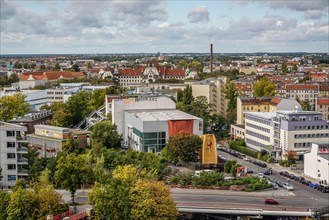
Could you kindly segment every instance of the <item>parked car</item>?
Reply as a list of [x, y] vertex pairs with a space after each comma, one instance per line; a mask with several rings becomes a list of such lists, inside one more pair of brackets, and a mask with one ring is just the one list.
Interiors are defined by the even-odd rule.
[[269, 170], [265, 170], [264, 173], [266, 175], [271, 175], [273, 173]]
[[267, 164], [262, 162], [260, 162], [260, 166], [264, 168], [267, 168]]
[[253, 174], [253, 170], [251, 168], [247, 168], [247, 173], [251, 174], [252, 172]]
[[322, 185], [318, 185], [317, 190], [318, 190], [324, 193], [329, 193], [329, 186]]
[[292, 185], [288, 183], [284, 183], [283, 186], [283, 188], [289, 191], [293, 191], [294, 189]]
[[305, 181], [304, 185], [305, 184], [307, 186], [308, 186], [313, 182], [309, 181]]
[[276, 184], [281, 187], [283, 187], [283, 183], [279, 181], [276, 181]]
[[288, 177], [291, 179], [294, 179], [295, 175], [294, 174], [290, 174]]
[[301, 181], [301, 177], [295, 176], [294, 176], [293, 180], [297, 182], [300, 182]]
[[287, 171], [281, 171], [279, 174], [286, 177], [290, 175], [289, 174]]
[[274, 200], [275, 199], [267, 198], [269, 199], [265, 199], [264, 203], [266, 204], [277, 205], [279, 204], [278, 201]]
[[303, 184], [303, 182], [305, 182], [306, 181], [304, 177], [300, 176], [300, 181], [299, 182]]
[[319, 185], [315, 183], [310, 183], [309, 186], [310, 188], [317, 189]]
[[259, 176], [257, 177], [264, 178], [264, 173], [258, 173], [257, 175]]

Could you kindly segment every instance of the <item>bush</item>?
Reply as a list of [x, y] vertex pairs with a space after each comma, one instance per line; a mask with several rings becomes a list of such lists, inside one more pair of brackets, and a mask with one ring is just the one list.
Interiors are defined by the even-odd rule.
[[224, 179], [224, 175], [225, 174], [216, 172], [212, 171], [214, 172], [201, 172], [200, 176], [199, 177], [195, 176], [194, 175], [192, 184], [198, 186], [219, 186], [223, 180]]
[[234, 150], [245, 154], [252, 157], [257, 158], [257, 152], [255, 152], [247, 148], [244, 141], [242, 139], [238, 139], [236, 140], [231, 142], [230, 144], [230, 148]]
[[227, 173], [231, 173], [232, 167], [238, 162], [235, 160], [229, 160], [225, 162], [224, 167], [224, 172]]
[[183, 186], [187, 186], [192, 184], [193, 173], [189, 172], [183, 172], [185, 173], [180, 173], [176, 175], [169, 178], [168, 181], [169, 183], [174, 184], [178, 184]]

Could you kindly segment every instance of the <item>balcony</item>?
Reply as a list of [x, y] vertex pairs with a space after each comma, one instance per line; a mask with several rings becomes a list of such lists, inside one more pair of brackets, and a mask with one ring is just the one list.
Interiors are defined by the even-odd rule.
[[27, 164], [28, 163], [28, 159], [24, 157], [18, 157], [17, 159], [17, 163], [26, 163]]
[[28, 175], [28, 170], [27, 169], [19, 168], [18, 167], [17, 174], [20, 175]]
[[28, 139], [24, 136], [18, 135], [16, 135], [16, 140], [19, 142], [26, 142], [27, 140]]
[[27, 153], [28, 151], [27, 147], [24, 147], [20, 146], [17, 148], [17, 152], [20, 153]]

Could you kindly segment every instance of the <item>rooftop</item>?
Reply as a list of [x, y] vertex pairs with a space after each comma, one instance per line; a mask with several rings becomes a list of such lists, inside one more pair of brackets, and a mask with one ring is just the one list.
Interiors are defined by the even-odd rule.
[[1, 121], [0, 122], [0, 127], [5, 127], [20, 128], [25, 128], [25, 127], [18, 125], [5, 122]]
[[190, 120], [201, 119], [197, 117], [178, 110], [151, 110], [149, 111], [143, 110], [141, 111], [126, 111], [128, 112], [136, 117], [141, 119], [143, 121], [159, 121], [178, 120]]
[[276, 112], [245, 112], [246, 116], [247, 114], [259, 117], [266, 119], [270, 119], [276, 116]]

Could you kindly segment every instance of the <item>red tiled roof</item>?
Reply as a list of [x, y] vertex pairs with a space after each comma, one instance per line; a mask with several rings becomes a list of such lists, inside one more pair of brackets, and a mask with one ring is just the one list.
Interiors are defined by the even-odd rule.
[[275, 105], [275, 106], [280, 103], [282, 99], [277, 97], [275, 97], [271, 99], [270, 103], [271, 105]]
[[319, 85], [315, 84], [287, 84], [286, 86], [286, 90], [317, 90], [319, 89]]
[[23, 80], [27, 80], [31, 75], [33, 79], [38, 80], [56, 80], [60, 79], [61, 75], [64, 78], [83, 77], [84, 77], [84, 74], [82, 72], [78, 72], [60, 71], [50, 71], [46, 72], [29, 72], [23, 73], [20, 75], [20, 79]]
[[329, 91], [329, 84], [320, 84], [320, 89], [318, 90], [323, 91]]
[[318, 98], [317, 101], [317, 105], [329, 105], [329, 98]]

